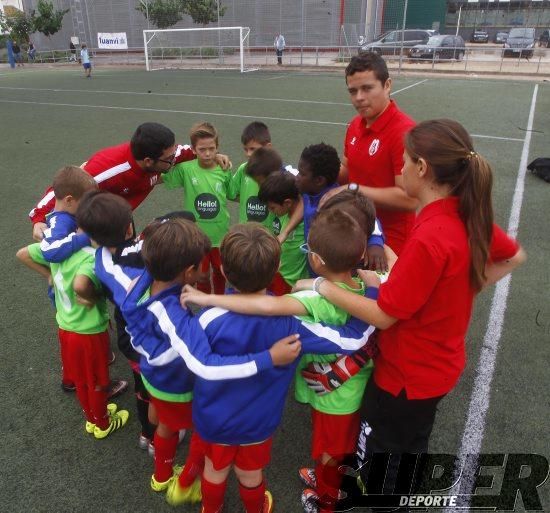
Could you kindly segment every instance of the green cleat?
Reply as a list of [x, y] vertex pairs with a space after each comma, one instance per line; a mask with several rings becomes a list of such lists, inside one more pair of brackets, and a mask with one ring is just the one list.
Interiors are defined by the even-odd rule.
[[162, 492], [167, 490], [172, 482], [176, 482], [183, 468], [179, 465], [175, 465], [173, 468], [173, 473], [171, 477], [166, 481], [162, 482], [157, 481], [153, 473], [150, 484], [151, 488], [154, 492]]
[[196, 503], [200, 502], [202, 498], [201, 489], [201, 484], [200, 479], [196, 479], [188, 488], [182, 488], [179, 484], [179, 479], [174, 479], [168, 488], [166, 495], [166, 501], [173, 506], [177, 506], [186, 503]]
[[[85, 429], [88, 434], [94, 434], [94, 430], [96, 426], [95, 423], [90, 422], [86, 421], [85, 425]], [[108, 414], [110, 417], [116, 413], [117, 409], [117, 405], [113, 403], [109, 403], [107, 406]]]
[[123, 427], [127, 423], [129, 416], [129, 412], [126, 410], [120, 410], [111, 415], [109, 419], [109, 424], [105, 430], [100, 429], [97, 425], [94, 428], [94, 437], [97, 439], [101, 439], [105, 438], [115, 431]]

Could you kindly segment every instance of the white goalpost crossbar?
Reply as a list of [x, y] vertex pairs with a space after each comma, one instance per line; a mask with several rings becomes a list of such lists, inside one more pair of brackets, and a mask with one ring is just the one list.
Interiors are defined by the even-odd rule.
[[[162, 69], [182, 69], [189, 68], [212, 69], [240, 69], [241, 73], [256, 70], [246, 66], [246, 56], [248, 52], [249, 27], [236, 26], [231, 27], [194, 28], [184, 29], [153, 29], [143, 30], [145, 60], [147, 72]], [[238, 57], [234, 54], [238, 50]]]

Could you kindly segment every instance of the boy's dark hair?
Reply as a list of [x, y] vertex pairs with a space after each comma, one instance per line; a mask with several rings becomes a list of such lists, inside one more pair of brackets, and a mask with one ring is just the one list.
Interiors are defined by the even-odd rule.
[[274, 171], [280, 171], [283, 165], [281, 157], [274, 149], [262, 147], [257, 149], [250, 157], [246, 166], [246, 173], [253, 178], [260, 176], [266, 177]]
[[87, 193], [80, 202], [76, 214], [77, 224], [85, 233], [100, 246], [113, 247], [117, 246], [125, 242], [128, 226], [132, 224], [132, 209], [128, 202], [120, 196], [101, 190], [95, 190]]
[[375, 227], [376, 213], [374, 205], [370, 199], [355, 191], [344, 190], [332, 197], [323, 204], [320, 210], [327, 210], [332, 208], [336, 208], [347, 213], [357, 221], [365, 233], [367, 239], [371, 235]]
[[384, 85], [389, 78], [389, 72], [385, 61], [381, 56], [374, 52], [366, 52], [359, 55], [353, 56], [350, 61], [345, 70], [346, 83], [347, 81], [347, 77], [359, 72], [369, 71], [373, 71], [376, 78], [379, 81]]
[[56, 198], [61, 200], [62, 199], [69, 195], [78, 200], [87, 192], [91, 190], [96, 190], [98, 186], [93, 177], [81, 168], [76, 166], [65, 166], [58, 171], [54, 177], [52, 187]]
[[175, 135], [171, 130], [162, 124], [151, 122], [147, 122], [138, 126], [130, 142], [131, 151], [133, 156], [136, 160], [143, 160], [148, 157], [154, 160], [159, 159], [164, 151], [175, 144]]
[[231, 285], [241, 292], [248, 293], [256, 292], [266, 288], [271, 282], [279, 267], [281, 249], [278, 240], [263, 226], [258, 223], [250, 222], [249, 223], [236, 225], [231, 228], [222, 241], [220, 251], [224, 274]]
[[300, 159], [305, 162], [313, 176], [325, 177], [327, 186], [334, 184], [337, 180], [340, 169], [340, 160], [337, 152], [335, 148], [324, 143], [307, 146], [302, 153]]
[[156, 222], [164, 222], [170, 219], [185, 219], [192, 222], [196, 221], [195, 215], [189, 211], [184, 210], [180, 211], [174, 211], [158, 217], [153, 220]]
[[283, 172], [271, 173], [265, 180], [260, 187], [258, 195], [259, 200], [264, 203], [273, 202], [281, 205], [287, 199], [298, 200], [300, 196], [296, 183], [295, 176], [288, 172], [284, 171]]
[[211, 124], [207, 122], [200, 122], [193, 125], [190, 130], [190, 138], [191, 144], [194, 148], [200, 139], [204, 139], [211, 138], [215, 140], [216, 146], [218, 146], [218, 133], [215, 127]]
[[146, 267], [154, 280], [169, 282], [173, 280], [183, 271], [191, 266], [198, 267], [205, 254], [211, 249], [211, 244], [208, 238], [198, 227], [195, 223], [181, 218], [176, 218], [161, 222], [154, 222], [147, 226], [142, 234], [143, 241], [142, 256]]
[[350, 215], [337, 209], [332, 208], [319, 211], [314, 218], [309, 231], [308, 242], [310, 249], [321, 257], [330, 271], [335, 272], [346, 272], [355, 269], [364, 253], [366, 245], [365, 237], [362, 229], [358, 222]]
[[271, 138], [269, 130], [266, 124], [258, 121], [254, 121], [246, 126], [243, 131], [241, 137], [241, 141], [243, 145], [245, 145], [252, 141], [255, 141], [260, 144], [263, 145], [267, 144], [271, 142]]

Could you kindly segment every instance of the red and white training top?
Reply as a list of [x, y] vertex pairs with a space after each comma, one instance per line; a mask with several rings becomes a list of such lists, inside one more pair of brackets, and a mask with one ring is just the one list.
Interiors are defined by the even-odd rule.
[[[146, 172], [138, 165], [131, 152], [129, 141], [119, 145], [102, 149], [96, 153], [83, 165], [83, 169], [94, 177], [100, 188], [121, 196], [126, 199], [133, 209], [137, 208], [158, 182], [161, 173]], [[55, 197], [52, 187], [49, 187], [43, 197], [29, 214], [32, 223], [45, 222], [46, 215], [54, 209]], [[175, 164], [196, 158], [189, 145], [177, 145]]]

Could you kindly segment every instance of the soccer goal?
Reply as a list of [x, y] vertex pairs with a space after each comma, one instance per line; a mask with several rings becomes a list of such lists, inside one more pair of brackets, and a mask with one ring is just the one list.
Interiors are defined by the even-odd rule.
[[242, 72], [253, 71], [249, 64], [250, 59], [249, 42], [250, 27], [216, 27], [214, 28], [171, 29], [143, 30], [146, 67], [148, 71], [164, 69], [238, 69]]

